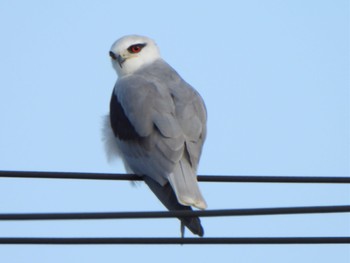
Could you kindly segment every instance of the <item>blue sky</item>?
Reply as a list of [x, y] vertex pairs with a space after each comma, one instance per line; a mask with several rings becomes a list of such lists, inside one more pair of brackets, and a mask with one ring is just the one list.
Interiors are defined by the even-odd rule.
[[[349, 158], [349, 2], [344, 0], [334, 1], [281, 1], [275, 0], [221, 1], [116, 1], [17, 1], [1, 0], [0, 5], [0, 70], [1, 74], [0, 83], [0, 170], [70, 171], [85, 172], [125, 172], [120, 162], [107, 163], [101, 138], [102, 117], [107, 113], [110, 95], [117, 76], [111, 66], [108, 55], [109, 48], [115, 40], [126, 34], [140, 34], [152, 37], [158, 44], [164, 59], [201, 93], [207, 105], [209, 117], [208, 135], [199, 169], [200, 174], [231, 175], [350, 176]], [[350, 262], [350, 248], [346, 245], [297, 245], [293, 246], [45, 246], [0, 246], [0, 261], [13, 263], [48, 262], [102, 262], [131, 261], [174, 262], [194, 260], [201, 262], [226, 261], [249, 262]], [[165, 210], [144, 184], [134, 186], [126, 182], [72, 181], [0, 179], [0, 212], [52, 212]], [[236, 184], [214, 184], [202, 183], [201, 187], [210, 209], [256, 207], [320, 205], [344, 205], [350, 202], [349, 186], [336, 185]], [[224, 236], [350, 236], [350, 217], [346, 214], [324, 215], [305, 215], [202, 219], [207, 237]], [[70, 222], [0, 222], [0, 236], [112, 236], [179, 236], [179, 225], [176, 219], [160, 220], [137, 220]]]

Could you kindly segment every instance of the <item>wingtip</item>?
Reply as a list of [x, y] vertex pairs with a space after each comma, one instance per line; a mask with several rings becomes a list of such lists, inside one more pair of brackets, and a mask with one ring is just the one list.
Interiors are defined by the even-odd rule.
[[194, 200], [193, 198], [185, 197], [181, 196], [183, 197], [178, 198], [179, 203], [185, 206], [192, 206], [197, 208], [201, 210], [205, 210], [207, 208], [207, 204], [205, 200], [204, 199]]
[[199, 209], [204, 210], [208, 208], [206, 207], [208, 207], [206, 202], [203, 200], [199, 201], [201, 202], [196, 202], [193, 206]]

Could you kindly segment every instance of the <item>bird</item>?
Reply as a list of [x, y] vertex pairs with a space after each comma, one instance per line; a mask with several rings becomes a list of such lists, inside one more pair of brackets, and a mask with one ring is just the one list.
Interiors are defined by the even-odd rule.
[[[148, 37], [137, 35], [127, 35], [114, 42], [109, 52], [110, 59], [118, 77], [111, 96], [109, 107], [109, 114], [106, 119], [107, 147], [107, 151], [120, 156], [127, 171], [143, 177], [144, 181], [168, 210], [190, 210], [194, 207], [203, 210], [208, 207], [199, 188], [197, 177], [197, 170], [203, 146], [206, 136], [207, 111], [203, 100], [199, 93], [190, 85], [161, 57], [159, 49], [155, 41]], [[194, 216], [192, 217], [179, 217], [181, 224], [181, 234], [183, 238], [185, 226], [194, 234], [200, 236], [205, 234], [199, 218]], [[186, 54], [182, 57], [186, 59]]]

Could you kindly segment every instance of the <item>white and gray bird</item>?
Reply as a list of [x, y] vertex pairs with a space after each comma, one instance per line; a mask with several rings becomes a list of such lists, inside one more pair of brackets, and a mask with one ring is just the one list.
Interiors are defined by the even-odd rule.
[[[182, 79], [176, 71], [161, 58], [159, 50], [155, 42], [146, 36], [130, 35], [121, 38], [113, 44], [109, 53], [113, 66], [117, 73], [118, 78], [113, 91], [110, 103], [110, 110], [107, 127], [111, 132], [112, 138], [107, 139], [108, 147], [114, 147], [122, 159], [127, 170], [143, 177], [146, 183], [166, 207], [170, 210], [191, 210], [191, 206], [201, 209], [205, 209], [207, 205], [200, 191], [197, 180], [197, 169], [206, 135], [206, 121], [207, 117], [205, 105], [199, 93]], [[203, 236], [204, 232], [198, 217], [180, 218], [183, 232], [183, 224], [195, 234]]]

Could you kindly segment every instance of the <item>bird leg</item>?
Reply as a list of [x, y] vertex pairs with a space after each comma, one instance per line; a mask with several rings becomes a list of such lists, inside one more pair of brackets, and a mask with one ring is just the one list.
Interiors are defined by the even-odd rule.
[[181, 238], [184, 238], [185, 230], [185, 225], [181, 219], [180, 223], [181, 221], [180, 228], [181, 234]]

